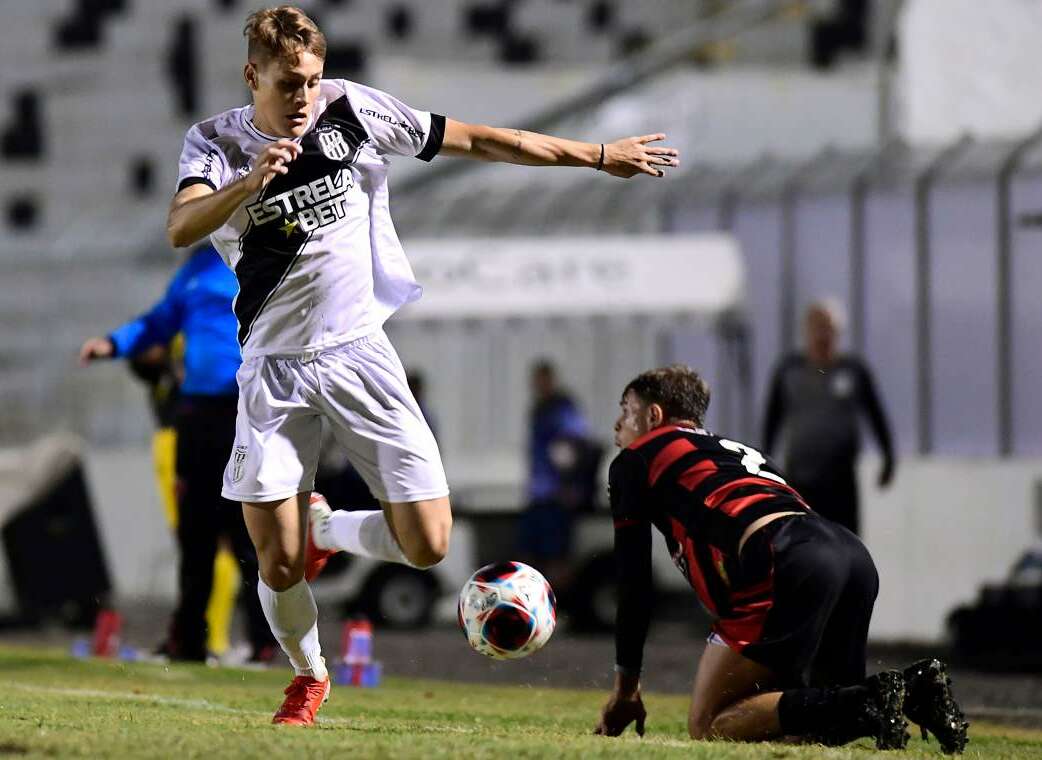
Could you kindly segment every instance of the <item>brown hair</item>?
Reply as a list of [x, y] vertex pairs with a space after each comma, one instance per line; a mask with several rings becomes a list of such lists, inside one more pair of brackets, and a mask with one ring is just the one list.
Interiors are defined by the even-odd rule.
[[661, 406], [667, 420], [689, 420], [702, 427], [710, 399], [710, 390], [706, 381], [695, 371], [686, 365], [676, 364], [647, 371], [634, 378], [624, 389], [623, 396], [631, 391], [646, 404], [656, 403]]
[[273, 58], [287, 59], [295, 62], [302, 51], [309, 52], [321, 59], [325, 59], [327, 48], [326, 39], [315, 23], [301, 10], [293, 6], [284, 5], [255, 11], [247, 18], [243, 33], [248, 41], [248, 59], [253, 62], [265, 62]]

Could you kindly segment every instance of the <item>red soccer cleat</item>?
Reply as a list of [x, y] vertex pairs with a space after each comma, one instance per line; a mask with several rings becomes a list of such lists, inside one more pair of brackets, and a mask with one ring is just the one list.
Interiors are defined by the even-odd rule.
[[328, 674], [324, 680], [319, 680], [309, 676], [295, 676], [295, 678], [285, 690], [286, 699], [273, 717], [273, 724], [280, 724], [309, 726], [314, 724], [316, 713], [323, 703], [328, 700], [331, 688], [331, 683]]
[[336, 550], [318, 548], [313, 539], [313, 535], [316, 530], [320, 530], [331, 514], [331, 509], [323, 496], [317, 492], [313, 492], [310, 497], [309, 506], [309, 524], [307, 540], [305, 563], [305, 580], [310, 582], [320, 574], [330, 557], [335, 554]]

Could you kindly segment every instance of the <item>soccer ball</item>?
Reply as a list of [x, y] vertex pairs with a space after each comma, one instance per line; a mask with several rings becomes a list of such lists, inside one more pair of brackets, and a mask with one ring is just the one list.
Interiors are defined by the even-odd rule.
[[476, 571], [464, 585], [460, 593], [458, 607], [459, 623], [471, 647], [480, 653], [495, 659], [515, 659], [528, 656], [543, 647], [552, 635], [556, 624], [556, 601], [550, 585], [538, 571], [522, 563], [514, 561], [488, 565]]

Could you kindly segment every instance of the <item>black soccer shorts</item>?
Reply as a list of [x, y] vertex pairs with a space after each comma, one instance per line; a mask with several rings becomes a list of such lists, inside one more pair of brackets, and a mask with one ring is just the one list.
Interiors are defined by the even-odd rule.
[[853, 684], [866, 678], [866, 646], [871, 615], [878, 590], [878, 575], [870, 554], [862, 542], [846, 528], [812, 513], [779, 519], [754, 534], [743, 548], [741, 562], [744, 577], [763, 579], [749, 586], [758, 590], [744, 600], [738, 591], [734, 613], [719, 620], [713, 629], [730, 647], [779, 674], [779, 687]]

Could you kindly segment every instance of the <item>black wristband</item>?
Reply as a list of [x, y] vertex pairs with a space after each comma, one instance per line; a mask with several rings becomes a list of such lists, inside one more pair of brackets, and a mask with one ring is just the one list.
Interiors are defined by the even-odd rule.
[[595, 171], [602, 171], [603, 167], [605, 155], [605, 147], [604, 143], [600, 143], [600, 154], [598, 162], [595, 168]]

